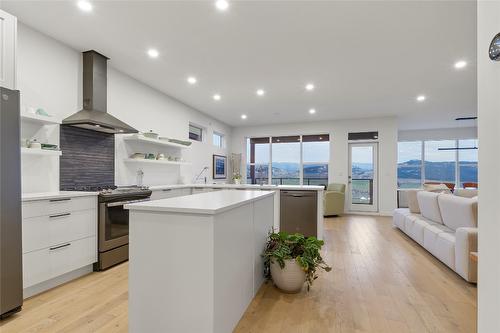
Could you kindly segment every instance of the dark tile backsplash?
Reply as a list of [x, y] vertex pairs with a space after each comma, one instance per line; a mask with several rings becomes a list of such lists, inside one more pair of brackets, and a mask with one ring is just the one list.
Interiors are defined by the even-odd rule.
[[60, 146], [63, 153], [60, 159], [60, 190], [68, 190], [88, 186], [114, 186], [114, 173], [115, 140], [114, 135], [105, 133], [88, 130], [66, 125], [60, 126]]

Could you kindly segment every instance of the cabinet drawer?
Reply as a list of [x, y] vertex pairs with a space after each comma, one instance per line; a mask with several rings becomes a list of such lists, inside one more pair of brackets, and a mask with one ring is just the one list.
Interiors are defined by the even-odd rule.
[[47, 280], [51, 278], [50, 268], [50, 264], [49, 249], [44, 249], [46, 250], [41, 250], [23, 254], [23, 288], [26, 288]]
[[96, 235], [97, 223], [97, 210], [90, 210], [71, 212], [28, 218], [24, 218], [22, 224], [23, 253], [50, 247], [54, 245], [70, 241], [84, 238]]
[[97, 261], [97, 247], [96, 236], [62, 244], [49, 248], [49, 252], [51, 276], [52, 278], [69, 272], [93, 263]]
[[73, 198], [69, 197], [46, 200], [23, 202], [22, 209], [23, 218], [27, 218], [39, 216], [45, 216], [69, 212], [82, 210], [97, 209], [97, 198], [93, 196], [91, 197], [81, 197]]
[[157, 190], [153, 191], [151, 196], [151, 200], [156, 200], [169, 198], [183, 196], [192, 194], [191, 193], [191, 189], [189, 188], [183, 188], [181, 189], [169, 189]]
[[96, 236], [57, 245], [53, 247], [27, 253], [23, 255], [23, 288], [26, 288], [88, 265], [97, 261], [97, 247]]

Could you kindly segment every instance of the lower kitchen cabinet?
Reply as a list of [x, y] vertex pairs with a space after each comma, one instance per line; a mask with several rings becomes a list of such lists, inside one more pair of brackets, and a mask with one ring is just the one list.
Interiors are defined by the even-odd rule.
[[22, 223], [23, 243], [23, 289], [29, 288], [92, 264], [97, 261], [97, 200], [95, 196], [80, 198], [62, 198], [47, 200], [38, 200], [23, 202], [23, 219]]
[[48, 248], [23, 254], [23, 287], [26, 288], [51, 279], [93, 263], [97, 260], [96, 253], [96, 236], [91, 237], [64, 243]]

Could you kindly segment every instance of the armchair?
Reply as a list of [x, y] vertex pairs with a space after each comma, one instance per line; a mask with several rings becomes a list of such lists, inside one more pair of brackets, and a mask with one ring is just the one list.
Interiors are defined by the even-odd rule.
[[344, 184], [332, 183], [328, 185], [328, 186], [324, 194], [324, 216], [339, 215], [344, 214], [345, 195], [345, 191], [346, 185]]

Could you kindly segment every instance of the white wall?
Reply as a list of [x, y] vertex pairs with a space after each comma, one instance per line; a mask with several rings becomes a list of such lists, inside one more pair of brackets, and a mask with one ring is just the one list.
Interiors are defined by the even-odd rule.
[[[142, 168], [145, 173], [143, 182], [149, 185], [175, 183], [179, 182], [181, 174], [188, 181], [205, 166], [211, 167], [207, 175], [211, 182], [212, 154], [227, 155], [228, 149], [218, 149], [212, 145], [212, 130], [226, 135], [226, 143], [231, 141], [231, 131], [230, 127], [163, 94], [119, 72], [108, 66], [108, 112], [142, 131], [152, 129], [161, 135], [173, 138], [188, 139], [188, 126], [190, 121], [198, 124], [206, 128], [206, 141], [202, 143], [196, 142], [181, 156], [186, 160], [192, 162], [192, 166], [146, 166]], [[82, 70], [81, 53], [20, 23], [18, 29], [18, 77], [22, 100], [22, 110], [27, 107], [43, 108], [50, 114], [63, 118], [81, 109], [82, 101]], [[33, 192], [54, 191], [59, 189], [59, 164], [57, 158], [35, 157], [22, 157], [23, 193]], [[116, 178], [116, 184], [135, 184], [137, 167], [126, 165], [122, 162], [127, 151], [124, 147], [122, 139], [117, 135]], [[59, 130], [57, 125], [43, 128], [23, 125], [22, 138], [34, 137], [43, 142], [59, 143]], [[153, 146], [134, 147], [145, 151], [156, 152]]]
[[500, 332], [500, 262], [499, 258], [500, 250], [500, 199], [499, 193], [500, 185], [500, 179], [498, 171], [500, 160], [499, 148], [500, 144], [499, 136], [500, 132], [500, 62], [494, 62], [489, 59], [487, 52], [491, 40], [500, 30], [500, 1], [478, 1], [478, 58], [478, 83], [479, 153], [479, 180], [481, 187], [479, 194], [479, 257], [478, 284], [478, 333]]
[[477, 127], [460, 127], [458, 128], [430, 129], [424, 130], [406, 130], [398, 132], [398, 141], [408, 141], [431, 140], [464, 139], [477, 139]]
[[342, 120], [323, 122], [314, 122], [298, 124], [290, 124], [233, 128], [233, 138], [232, 153], [242, 153], [244, 162], [246, 159], [246, 137], [252, 137], [308, 134], [321, 134], [326, 133], [330, 134], [330, 149], [329, 182], [337, 182], [347, 184], [348, 178], [348, 143], [347, 136], [348, 132], [379, 131], [379, 210], [381, 214], [391, 214], [396, 207], [396, 199], [397, 177], [396, 171], [397, 159], [397, 120], [395, 117]]

